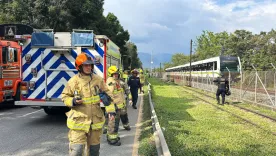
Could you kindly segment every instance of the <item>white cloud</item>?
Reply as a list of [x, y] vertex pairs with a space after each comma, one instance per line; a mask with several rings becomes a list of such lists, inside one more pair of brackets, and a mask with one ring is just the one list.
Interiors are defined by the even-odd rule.
[[265, 1], [255, 1], [251, 0], [239, 1], [228, 0], [228, 4], [224, 1], [204, 0], [124, 0], [105, 0], [105, 6], [104, 4], [105, 13], [112, 12], [118, 17], [121, 23], [130, 33], [132, 42], [136, 43], [140, 52], [147, 52], [162, 53], [189, 52], [189, 43], [190, 39], [196, 40], [194, 39], [201, 34], [203, 30], [207, 30], [216, 32], [227, 31], [231, 32], [237, 29], [246, 29], [255, 33], [259, 33], [261, 31], [268, 31], [276, 27], [276, 2], [271, 0]]

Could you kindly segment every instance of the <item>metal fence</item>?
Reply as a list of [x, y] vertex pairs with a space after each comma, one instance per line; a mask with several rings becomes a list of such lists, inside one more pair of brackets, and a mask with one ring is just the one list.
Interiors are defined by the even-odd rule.
[[[229, 96], [232, 100], [239, 101], [244, 101], [257, 104], [276, 109], [276, 84], [275, 71], [259, 71], [255, 70], [253, 71], [243, 71], [240, 76], [240, 80], [236, 82], [231, 81], [231, 77], [227, 77], [230, 81], [231, 96]], [[201, 89], [210, 92], [216, 93], [217, 87], [213, 81], [215, 79], [212, 74], [205, 77], [201, 76], [196, 77], [192, 77], [191, 84], [192, 87]], [[151, 76], [160, 78], [166, 81], [172, 81], [179, 85], [189, 85], [189, 76], [185, 76], [182, 72], [177, 76], [173, 78], [169, 77], [167, 72], [162, 73], [158, 72], [159, 73], [153, 73]]]
[[[151, 85], [152, 84], [148, 83], [149, 103], [150, 104], [152, 120], [155, 140], [156, 147], [158, 156], [171, 156], [171, 154], [170, 152], [166, 141], [162, 130], [160, 125], [155, 111], [153, 101], [152, 103], [151, 90]], [[153, 75], [156, 76], [158, 75]]]

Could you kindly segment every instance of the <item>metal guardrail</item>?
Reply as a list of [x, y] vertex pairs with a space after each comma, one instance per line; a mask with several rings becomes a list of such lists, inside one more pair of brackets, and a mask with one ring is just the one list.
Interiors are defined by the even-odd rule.
[[148, 88], [149, 100], [151, 111], [152, 118], [151, 116], [152, 121], [152, 125], [154, 132], [155, 142], [158, 156], [171, 156], [171, 154], [168, 147], [161, 128], [157, 117], [151, 97], [151, 85], [152, 84], [148, 83]]

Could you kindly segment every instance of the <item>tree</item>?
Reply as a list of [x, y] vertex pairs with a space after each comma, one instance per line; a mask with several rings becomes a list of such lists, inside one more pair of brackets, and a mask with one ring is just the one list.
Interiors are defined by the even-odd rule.
[[[218, 33], [214, 33], [206, 31], [203, 31], [203, 34], [197, 38], [197, 43], [198, 45], [196, 49], [196, 57], [201, 60], [204, 59], [215, 56], [222, 55], [236, 56], [240, 57], [243, 69], [247, 70], [252, 68], [252, 63], [258, 70], [265, 70], [273, 68], [270, 63], [276, 64], [276, 47], [275, 45], [276, 33], [273, 29], [269, 32], [260, 32], [260, 34], [253, 34], [252, 32], [245, 30], [237, 30], [234, 32], [229, 34], [225, 32]], [[222, 49], [220, 54], [218, 52], [220, 47]]]
[[[103, 14], [103, 10], [104, 0], [47, 0], [49, 1], [41, 0], [2, 0], [0, 4], [1, 9], [0, 12], [0, 23], [17, 23], [26, 24], [31, 26], [37, 29], [54, 29], [54, 31], [70, 31], [73, 29], [85, 29], [92, 30], [96, 34], [102, 34], [108, 36], [115, 44], [119, 46], [122, 56], [129, 55], [128, 51], [125, 45], [128, 40], [130, 36], [128, 31], [124, 29], [119, 20], [113, 13], [109, 13], [106, 17]], [[133, 59], [132, 63], [135, 67], [141, 66], [141, 61], [137, 57], [137, 46], [136, 48], [136, 53], [131, 54]], [[130, 62], [126, 56], [122, 58], [124, 66], [129, 66]]]
[[214, 57], [220, 55], [221, 51], [222, 53], [225, 46], [225, 42], [226, 42], [228, 38], [228, 34], [227, 32], [215, 33], [208, 31], [203, 31], [203, 33], [201, 36], [197, 37], [196, 43], [197, 43], [196, 55], [199, 60], [202, 60], [207, 58]]
[[[127, 30], [124, 30], [123, 26], [120, 23], [117, 17], [112, 13], [108, 13], [107, 17], [106, 18], [107, 22], [107, 26], [108, 26], [106, 30], [107, 30], [106, 33], [111, 39], [111, 40], [117, 44], [120, 48], [121, 55], [126, 56], [124, 55], [129, 55], [131, 54], [126, 51], [128, 51], [125, 45], [126, 45], [127, 41], [128, 41], [130, 36]], [[122, 57], [124, 67], [129, 66], [129, 62], [127, 57]], [[131, 61], [136, 61], [135, 59]]]
[[182, 53], [177, 53], [173, 55], [171, 59], [171, 62], [168, 62], [163, 64], [164, 68], [164, 69], [176, 66], [185, 64], [190, 62], [190, 56], [188, 55], [186, 55]]
[[[129, 55], [129, 57], [131, 61], [131, 69], [137, 68], [141, 68], [142, 66], [142, 64], [139, 58], [138, 59], [137, 47], [134, 43], [130, 42], [127, 42], [125, 46], [127, 50], [127, 52]], [[128, 63], [130, 63], [129, 61]]]

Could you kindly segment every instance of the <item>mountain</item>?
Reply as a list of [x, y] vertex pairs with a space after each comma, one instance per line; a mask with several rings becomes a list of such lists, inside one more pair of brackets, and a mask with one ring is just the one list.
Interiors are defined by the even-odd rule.
[[[152, 59], [153, 62], [152, 67], [152, 68], [156, 67], [154, 68], [160, 67], [160, 62], [163, 68], [163, 63], [170, 62], [171, 60], [172, 54], [164, 53], [160, 53], [158, 54], [153, 54]], [[150, 62], [151, 60], [151, 55], [150, 53], [146, 53], [140, 52], [139, 51], [138, 56], [143, 64], [143, 68], [150, 68], [151, 64]]]

